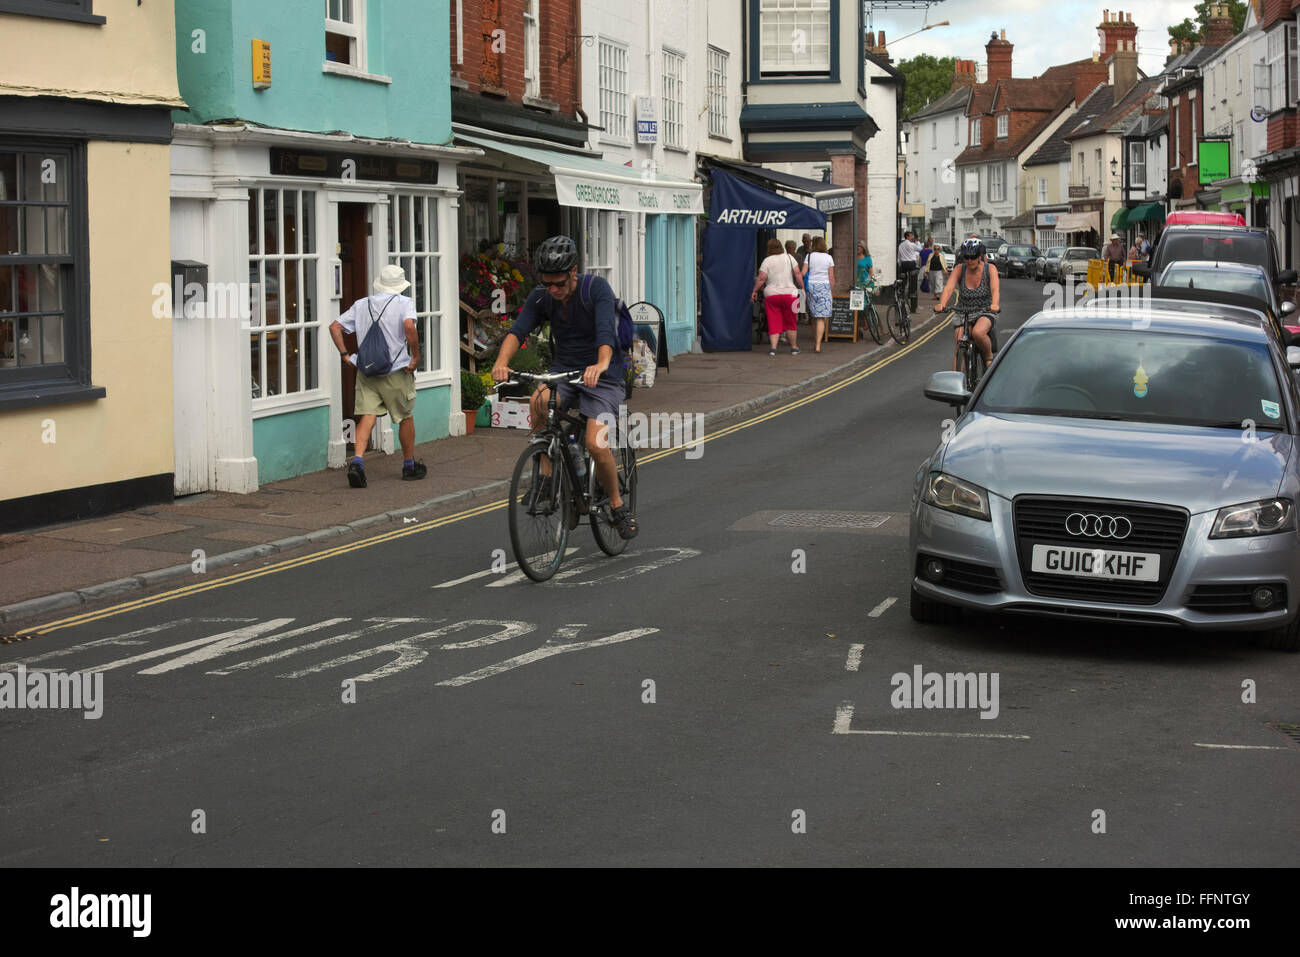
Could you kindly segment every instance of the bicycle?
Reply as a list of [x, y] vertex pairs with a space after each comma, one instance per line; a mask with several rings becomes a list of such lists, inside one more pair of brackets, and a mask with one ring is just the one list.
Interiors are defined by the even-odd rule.
[[[995, 320], [995, 314], [1001, 310], [989, 310], [977, 312], [964, 312], [954, 307], [946, 311], [955, 313], [963, 318], [961, 335], [957, 344], [959, 370], [963, 373], [967, 393], [973, 393], [977, 385], [987, 368], [987, 362], [972, 337], [972, 327], [981, 317], [988, 316], [991, 322], [989, 333], [992, 353], [997, 351], [995, 332], [992, 324]], [[935, 311], [940, 312], [936, 304]]]
[[885, 335], [882, 321], [875, 309], [874, 296], [876, 291], [874, 285], [865, 289], [865, 320], [868, 332], [877, 344], [883, 344]]
[[[577, 527], [584, 515], [588, 516], [598, 548], [610, 557], [618, 555], [628, 546], [615, 527], [608, 498], [596, 477], [591, 455], [585, 444], [587, 416], [557, 408], [558, 382], [581, 382], [582, 371], [541, 375], [514, 371], [505, 384], [538, 383], [550, 387], [545, 429], [532, 437], [516, 463], [511, 478], [508, 503], [508, 525], [516, 562], [527, 577], [540, 583], [554, 576], [564, 558], [569, 532]], [[632, 517], [636, 512], [637, 475], [635, 450], [624, 442], [613, 443], [620, 494]], [[542, 461], [550, 462], [549, 474], [542, 473]]]
[[908, 289], [907, 273], [900, 273], [893, 284], [893, 300], [886, 312], [886, 325], [892, 337], [901, 345], [907, 344], [911, 335], [911, 318], [907, 307]]

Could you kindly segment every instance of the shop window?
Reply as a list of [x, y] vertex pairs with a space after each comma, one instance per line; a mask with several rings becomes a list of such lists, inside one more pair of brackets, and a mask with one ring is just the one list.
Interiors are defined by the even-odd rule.
[[613, 252], [613, 213], [594, 209], [582, 209], [581, 213], [582, 223], [582, 259], [581, 272], [599, 275], [607, 280], [611, 279]]
[[764, 75], [829, 75], [831, 56], [831, 0], [760, 0], [760, 72]]
[[365, 40], [365, 0], [325, 0], [325, 61], [349, 67], [362, 72], [366, 71]]
[[0, 139], [0, 408], [19, 394], [89, 384], [89, 318], [86, 304], [79, 291], [85, 286], [88, 265], [83, 239], [86, 214], [84, 148], [33, 142], [16, 143]]
[[269, 188], [249, 190], [249, 249], [251, 390], [253, 399], [263, 403], [278, 398], [318, 388], [317, 361], [320, 321], [317, 305], [317, 241], [315, 223], [315, 192]]
[[440, 272], [442, 253], [438, 228], [438, 201], [436, 197], [418, 194], [396, 193], [390, 196], [388, 247], [388, 262], [402, 267], [411, 286], [405, 293], [414, 301], [421, 360], [420, 372], [442, 372], [443, 357], [440, 351], [445, 312], [441, 296]]

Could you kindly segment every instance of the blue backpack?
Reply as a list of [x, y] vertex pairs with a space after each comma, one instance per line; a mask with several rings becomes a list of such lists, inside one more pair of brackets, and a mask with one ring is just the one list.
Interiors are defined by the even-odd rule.
[[[615, 297], [614, 308], [617, 324], [617, 336], [619, 347], [623, 353], [629, 352], [632, 348], [635, 336], [635, 328], [629, 308], [622, 299]], [[589, 313], [593, 312], [590, 290], [592, 280], [596, 277], [592, 274], [583, 274], [579, 280], [579, 289], [581, 301]]]

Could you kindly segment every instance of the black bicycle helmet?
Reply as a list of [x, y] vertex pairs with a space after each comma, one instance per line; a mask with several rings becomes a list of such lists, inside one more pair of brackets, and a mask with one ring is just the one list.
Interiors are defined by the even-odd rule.
[[986, 254], [986, 249], [982, 241], [976, 238], [969, 238], [963, 242], [960, 248], [959, 253], [960, 258], [964, 260], [972, 260], [980, 258]]
[[570, 237], [560, 235], [548, 238], [537, 248], [535, 263], [537, 270], [541, 273], [552, 274], [569, 272], [578, 262], [578, 251], [575, 243]]

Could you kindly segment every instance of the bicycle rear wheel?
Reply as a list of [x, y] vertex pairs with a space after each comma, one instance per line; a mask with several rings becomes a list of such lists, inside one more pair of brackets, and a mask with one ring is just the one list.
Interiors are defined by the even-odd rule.
[[[627, 547], [628, 541], [621, 537], [613, 523], [608, 496], [604, 498], [592, 511], [590, 520], [593, 534], [599, 548], [609, 556], [619, 555]], [[636, 512], [637, 474], [635, 450], [628, 445], [614, 450], [617, 465], [620, 494], [630, 513], [635, 518]]]
[[[508, 523], [512, 547], [518, 567], [533, 581], [543, 582], [553, 576], [563, 559], [569, 531], [569, 512], [573, 508], [568, 478], [559, 455], [550, 453], [551, 442], [531, 442], [521, 453], [512, 475], [508, 503]], [[548, 495], [540, 496], [542, 482], [541, 463], [549, 458], [551, 467], [551, 487]]]
[[891, 304], [886, 313], [886, 325], [891, 336], [900, 344], [905, 345], [910, 337], [910, 322], [904, 315], [897, 304]]

